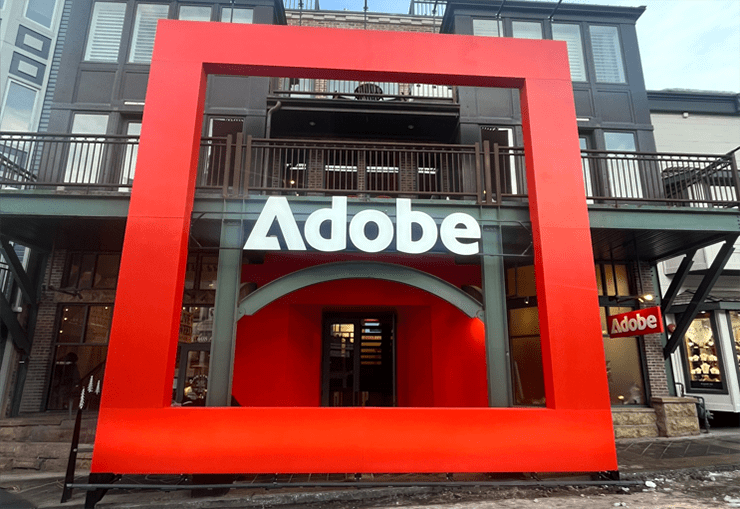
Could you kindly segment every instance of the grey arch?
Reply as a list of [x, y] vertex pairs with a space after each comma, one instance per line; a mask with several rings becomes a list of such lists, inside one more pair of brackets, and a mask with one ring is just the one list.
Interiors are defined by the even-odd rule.
[[453, 305], [470, 317], [483, 318], [482, 304], [457, 287], [441, 279], [418, 270], [396, 264], [362, 261], [364, 262], [339, 262], [319, 265], [300, 270], [277, 279], [254, 291], [239, 302], [237, 312], [237, 320], [244, 316], [252, 315], [265, 306], [285, 295], [306, 287], [324, 282], [345, 279], [373, 279], [397, 282], [426, 291]]

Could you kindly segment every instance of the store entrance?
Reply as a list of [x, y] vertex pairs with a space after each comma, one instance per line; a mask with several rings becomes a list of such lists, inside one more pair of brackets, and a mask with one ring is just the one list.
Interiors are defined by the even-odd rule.
[[323, 319], [324, 326], [323, 333], [322, 406], [340, 407], [362, 406], [387, 407], [396, 406], [395, 354], [395, 316], [390, 313], [325, 313]]

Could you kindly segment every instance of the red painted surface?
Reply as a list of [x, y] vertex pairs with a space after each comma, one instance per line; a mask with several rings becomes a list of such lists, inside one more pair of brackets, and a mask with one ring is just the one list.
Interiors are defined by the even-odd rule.
[[625, 337], [632, 337], [636, 336], [656, 333], [660, 333], [664, 331], [662, 315], [660, 307], [656, 306], [655, 307], [647, 308], [610, 316], [607, 317], [607, 325], [610, 337], [614, 338]]
[[398, 385], [397, 389], [398, 407], [486, 407], [488, 403], [485, 364], [484, 333], [480, 320], [468, 317], [451, 305], [426, 292], [400, 284], [385, 281], [345, 280], [314, 285], [277, 300], [253, 316], [243, 316], [238, 325], [232, 393], [242, 406], [320, 406], [321, 391], [322, 339], [322, 312], [326, 309], [337, 311], [357, 309], [393, 310], [397, 318], [396, 336]]
[[[584, 194], [574, 106], [565, 43], [552, 41], [258, 25], [160, 21], [152, 60], [137, 163], [137, 174], [131, 198], [92, 467], [93, 472], [137, 473], [213, 472], [512, 471], [612, 470], [617, 469], [586, 204]], [[296, 408], [169, 408], [204, 98], [207, 73], [239, 75], [295, 76], [520, 88], [541, 329], [547, 409], [433, 408], [356, 409]], [[338, 429], [354, 429], [357, 440], [337, 440]], [[577, 318], [568, 312], [576, 301], [583, 311]], [[580, 331], [576, 342], [572, 330]]]

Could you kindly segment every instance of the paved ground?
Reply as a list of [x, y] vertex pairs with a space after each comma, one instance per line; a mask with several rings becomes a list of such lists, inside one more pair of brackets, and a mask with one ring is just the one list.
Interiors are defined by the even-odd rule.
[[[190, 491], [165, 492], [138, 490], [125, 491], [112, 490], [97, 504], [99, 508], [179, 508], [206, 509], [248, 507], [347, 509], [418, 507], [429, 509], [549, 508], [600, 509], [623, 507], [635, 509], [694, 509], [740, 507], [740, 428], [716, 430], [696, 437], [672, 439], [661, 438], [618, 441], [617, 447], [621, 479], [627, 483], [619, 486], [597, 486], [567, 485], [584, 481], [587, 477], [559, 478], [543, 478], [540, 486], [475, 487], [471, 486], [455, 487], [355, 488], [350, 486], [338, 488], [287, 488], [278, 490], [250, 489], [233, 490], [221, 497], [190, 498]], [[0, 478], [0, 505], [3, 509], [20, 508], [82, 508], [84, 503], [84, 492], [76, 491], [71, 501], [60, 505], [63, 473], [4, 474]], [[372, 477], [365, 475], [361, 481], [406, 481], [431, 480], [423, 476]], [[492, 480], [485, 475], [454, 476], [456, 481]], [[523, 481], [536, 482], [537, 478], [519, 476], [499, 479], [515, 484]], [[176, 483], [179, 479], [172, 477], [161, 477], [158, 482]], [[144, 482], [142, 478], [125, 478], [118, 482]], [[350, 475], [345, 479], [348, 485], [356, 486], [354, 479]], [[243, 482], [270, 480], [263, 478], [245, 478]], [[86, 476], [80, 475], [77, 482], [86, 482]]]

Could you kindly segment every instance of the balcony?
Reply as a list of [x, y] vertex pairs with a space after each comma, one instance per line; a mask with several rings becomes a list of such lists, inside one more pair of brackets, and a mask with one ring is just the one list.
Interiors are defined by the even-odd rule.
[[364, 82], [345, 80], [294, 78], [273, 78], [270, 82], [270, 95], [282, 98], [302, 98], [370, 101], [433, 102], [456, 103], [457, 87], [452, 86], [414, 83], [376, 82]]
[[[487, 206], [526, 201], [526, 175], [523, 148], [483, 144], [468, 145], [279, 139], [261, 139], [240, 136], [202, 139], [198, 167], [197, 192], [231, 198], [262, 194], [282, 194], [292, 196], [317, 196], [346, 195], [364, 199], [376, 197], [407, 197], [430, 200], [464, 200]], [[668, 207], [737, 208], [740, 192], [737, 166], [732, 154], [716, 155], [587, 151], [581, 157], [586, 197], [589, 204], [610, 206], [643, 205]], [[139, 137], [27, 133], [0, 133], [0, 190], [5, 193], [39, 190], [96, 194], [129, 192], [133, 181]]]

